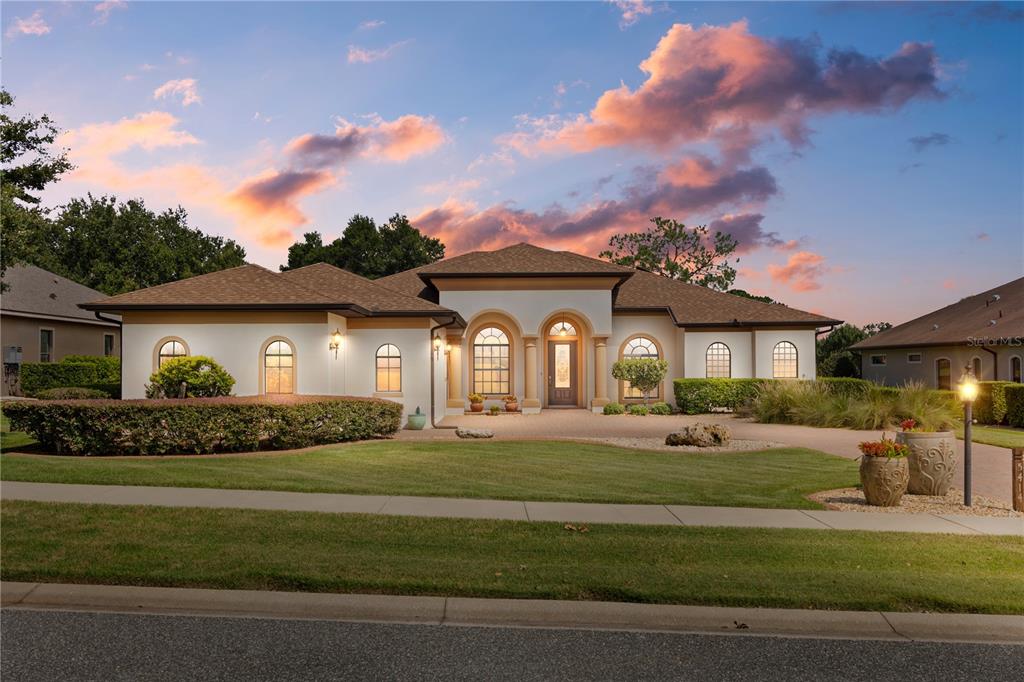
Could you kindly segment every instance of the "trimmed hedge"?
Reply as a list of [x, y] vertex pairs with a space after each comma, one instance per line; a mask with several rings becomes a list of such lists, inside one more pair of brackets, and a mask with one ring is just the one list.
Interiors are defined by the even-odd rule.
[[685, 414], [699, 414], [711, 412], [715, 409], [738, 409], [757, 395], [760, 386], [774, 380], [766, 379], [744, 378], [731, 379], [727, 378], [680, 378], [673, 381], [677, 407]]
[[651, 414], [665, 416], [672, 414], [672, 410], [671, 406], [664, 402], [657, 402], [650, 406], [650, 410]]
[[603, 407], [603, 415], [620, 415], [625, 413], [625, 407], [620, 403], [616, 402], [612, 402], [607, 404]]
[[1006, 421], [1009, 426], [1020, 428], [1024, 428], [1024, 384], [1012, 384], [1004, 389], [1004, 393], [1006, 401]]
[[79, 387], [63, 387], [61, 388], [45, 389], [36, 393], [36, 398], [40, 400], [64, 400], [87, 399], [110, 399], [110, 394], [103, 391]]
[[638, 416], [646, 416], [651, 412], [648, 406], [641, 404], [630, 404], [626, 409], [627, 413], [631, 415]]
[[1016, 385], [1012, 382], [1002, 381], [980, 381], [978, 385], [978, 394], [973, 407], [973, 415], [978, 423], [997, 425], [1004, 423], [1007, 413], [1006, 389]]
[[39, 391], [58, 388], [80, 387], [103, 391], [113, 397], [120, 397], [120, 360], [114, 357], [70, 355], [55, 363], [22, 363], [20, 371], [21, 390], [26, 396], [35, 397]]
[[397, 432], [401, 425], [402, 407], [399, 403], [378, 399], [325, 396], [265, 397], [261, 396], [154, 400], [77, 400], [32, 402], [28, 401], [4, 402], [4, 414], [10, 418], [12, 430], [26, 431], [38, 440], [43, 448], [61, 454], [86, 455], [139, 455], [194, 454], [290, 449], [348, 441], [387, 437]]

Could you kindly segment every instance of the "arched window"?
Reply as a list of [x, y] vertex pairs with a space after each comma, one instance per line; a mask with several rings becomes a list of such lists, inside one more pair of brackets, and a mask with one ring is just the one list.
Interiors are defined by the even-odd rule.
[[938, 389], [943, 390], [951, 390], [952, 386], [951, 375], [951, 364], [949, 359], [945, 358], [940, 358], [936, 360], [936, 384]]
[[982, 372], [982, 361], [980, 357], [973, 357], [972, 360], [971, 365], [974, 376], [976, 380], [980, 381], [983, 379]]
[[163, 343], [159, 348], [157, 365], [158, 369], [163, 366], [165, 362], [178, 358], [188, 356], [188, 351], [184, 343], [178, 340], [170, 340]]
[[1017, 383], [1022, 383], [1022, 358], [1019, 356], [1013, 356], [1010, 360], [1010, 380]]
[[553, 325], [549, 330], [548, 335], [553, 337], [556, 336], [569, 336], [574, 337], [578, 335], [575, 326], [563, 319], [559, 322]]
[[510, 346], [508, 336], [502, 329], [495, 327], [484, 328], [475, 336], [473, 344], [473, 392], [485, 395], [505, 395], [511, 393], [510, 370]]
[[401, 355], [399, 349], [394, 344], [384, 344], [377, 349], [376, 356], [376, 392], [401, 392]]
[[773, 353], [773, 378], [798, 378], [798, 352], [796, 346], [792, 343], [788, 341], [781, 341], [774, 346]]
[[[623, 359], [647, 358], [659, 359], [658, 347], [652, 339], [642, 336], [638, 336], [629, 340], [623, 349]], [[643, 393], [637, 389], [631, 387], [628, 381], [622, 381], [622, 395], [624, 399], [643, 399]], [[650, 393], [650, 398], [660, 399], [660, 386]]]
[[706, 378], [731, 378], [731, 352], [729, 348], [726, 344], [719, 342], [714, 342], [708, 348], [706, 352]]
[[269, 343], [264, 354], [265, 394], [293, 394], [295, 389], [294, 374], [295, 368], [293, 347], [286, 341], [276, 340]]

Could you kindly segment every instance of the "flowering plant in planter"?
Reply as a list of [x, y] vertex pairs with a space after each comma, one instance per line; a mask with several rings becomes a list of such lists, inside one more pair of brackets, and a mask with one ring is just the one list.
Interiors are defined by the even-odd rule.
[[883, 437], [880, 441], [867, 441], [859, 443], [858, 447], [863, 454], [868, 457], [902, 458], [907, 456], [909, 449], [907, 445]]
[[909, 450], [907, 445], [883, 437], [882, 440], [861, 442], [858, 447], [863, 454], [859, 470], [860, 478], [866, 501], [869, 505], [880, 506], [897, 506], [908, 486], [909, 470], [907, 457]]
[[468, 397], [470, 404], [472, 412], [483, 412], [484, 395], [477, 393], [470, 393]]
[[915, 419], [909, 418], [900, 422], [900, 427], [903, 432], [921, 432], [924, 430], [920, 427], [919, 427]]
[[507, 412], [514, 412], [518, 411], [519, 407], [518, 400], [517, 396], [509, 394], [503, 397], [502, 399], [505, 404], [505, 408]]

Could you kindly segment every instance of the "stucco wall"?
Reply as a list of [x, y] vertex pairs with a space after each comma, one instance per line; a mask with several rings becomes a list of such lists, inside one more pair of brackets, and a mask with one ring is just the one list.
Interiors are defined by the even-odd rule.
[[731, 378], [744, 378], [752, 376], [752, 336], [750, 331], [687, 331], [685, 333], [685, 368], [684, 377], [701, 378], [706, 377], [706, 355], [708, 347], [713, 343], [720, 342], [729, 347], [731, 358]]
[[[1024, 347], [995, 347], [997, 357], [979, 347], [957, 346], [939, 347], [887, 349], [864, 351], [861, 356], [863, 378], [890, 386], [897, 386], [913, 381], [920, 381], [933, 388], [937, 387], [937, 361], [941, 358], [949, 359], [951, 364], [951, 380], [954, 388], [964, 369], [975, 357], [981, 360], [982, 371], [979, 380], [1010, 380], [1010, 364], [1012, 356], [1024, 357]], [[887, 365], [881, 366], [871, 364], [872, 355], [885, 355]], [[910, 363], [907, 356], [912, 353], [921, 353], [921, 363]]]
[[760, 378], [773, 378], [773, 355], [775, 347], [779, 342], [788, 341], [794, 344], [797, 348], [798, 370], [798, 378], [813, 380], [816, 376], [816, 365], [815, 330], [758, 330], [754, 332], [756, 340], [755, 375]]
[[[384, 328], [354, 329], [350, 326], [343, 344], [345, 351], [345, 380], [343, 393], [350, 395], [379, 397], [404, 404], [404, 414], [413, 413], [418, 405], [425, 414], [430, 412], [430, 357], [432, 352], [428, 330], [423, 320], [416, 321], [424, 326], [413, 328]], [[401, 354], [401, 393], [376, 393], [376, 354], [379, 347], [385, 344], [392, 344], [398, 347]], [[443, 393], [439, 393], [437, 402], [443, 407], [444, 398]]]
[[502, 311], [517, 320], [524, 335], [537, 335], [543, 322], [555, 311], [564, 310], [577, 312], [588, 320], [595, 335], [609, 335], [612, 331], [611, 290], [488, 290], [484, 291], [443, 291], [439, 293], [441, 305], [457, 311], [468, 321], [484, 311], [493, 310]]
[[612, 364], [620, 359], [620, 353], [625, 342], [634, 336], [641, 335], [651, 338], [660, 346], [663, 357], [670, 364], [660, 399], [673, 404], [672, 379], [683, 375], [683, 364], [679, 346], [679, 338], [682, 333], [667, 314], [647, 315], [622, 314], [613, 316], [613, 332], [608, 341], [608, 365], [604, 370], [608, 380], [609, 398], [613, 401], [623, 402], [623, 397], [619, 392], [619, 382], [612, 377], [611, 370]]

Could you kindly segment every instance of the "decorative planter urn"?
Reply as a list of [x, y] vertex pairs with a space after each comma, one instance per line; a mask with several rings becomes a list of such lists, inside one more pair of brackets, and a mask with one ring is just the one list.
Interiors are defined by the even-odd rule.
[[956, 470], [956, 456], [954, 434], [950, 432], [914, 432], [910, 431], [897, 433], [897, 441], [908, 446], [909, 483], [907, 493], [917, 495], [942, 496], [947, 494]]
[[519, 412], [519, 402], [505, 402], [505, 408], [507, 412]]
[[903, 495], [907, 489], [909, 474], [909, 467], [906, 457], [890, 457], [862, 456], [860, 467], [860, 477], [867, 503], [874, 506], [898, 506]]
[[416, 413], [408, 415], [408, 421], [407, 425], [410, 430], [421, 430], [425, 427], [427, 415], [421, 412], [420, 408], [417, 406]]
[[475, 413], [483, 412], [484, 405], [481, 401], [481, 403], [470, 403], [470, 408], [471, 412], [477, 412]]

